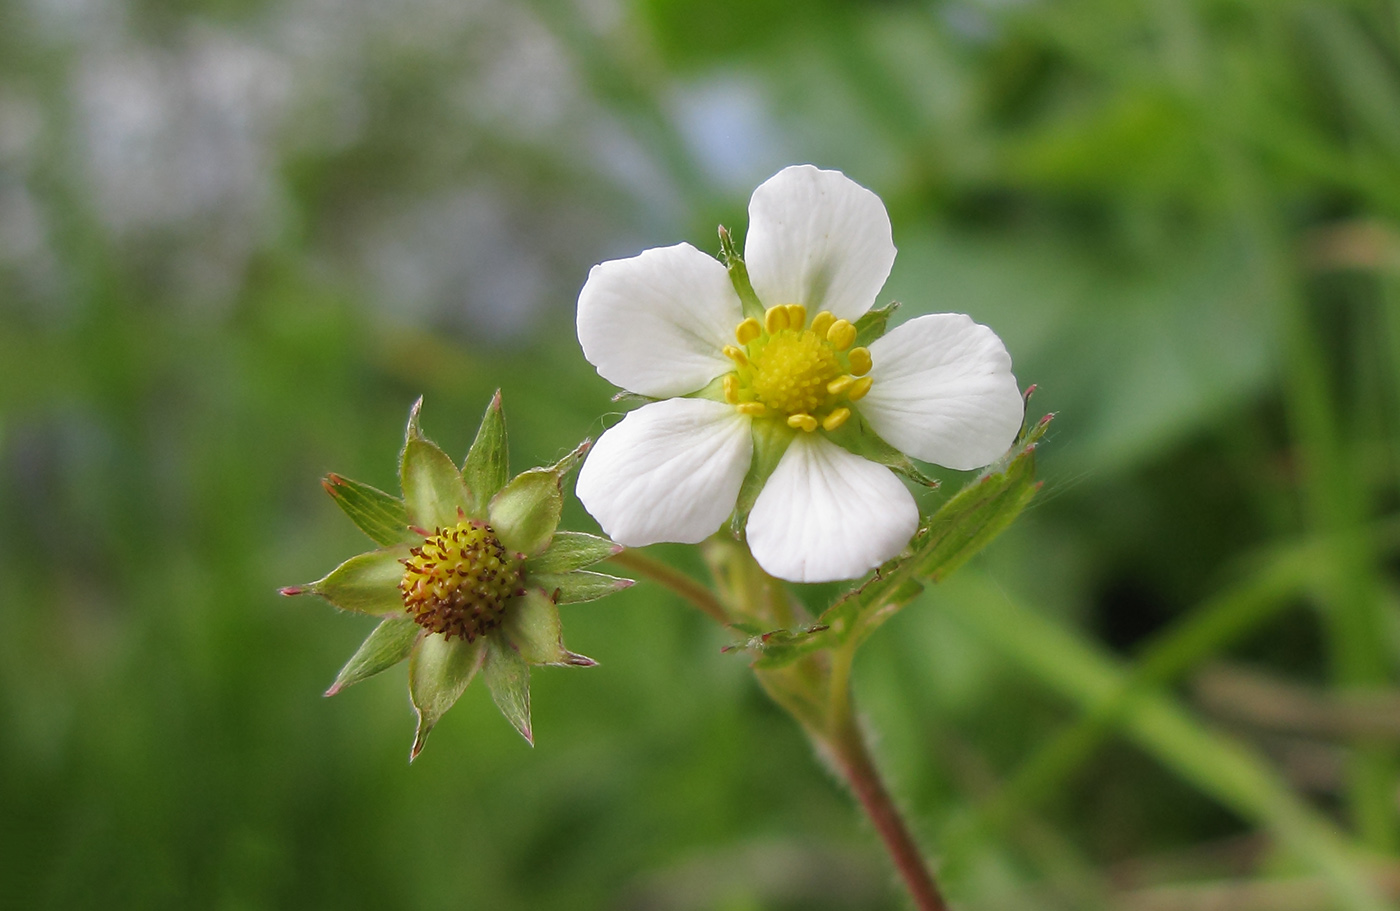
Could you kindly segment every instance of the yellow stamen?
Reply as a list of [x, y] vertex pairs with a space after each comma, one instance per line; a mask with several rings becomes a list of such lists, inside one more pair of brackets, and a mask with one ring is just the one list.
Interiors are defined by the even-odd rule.
[[844, 375], [830, 381], [827, 385], [827, 391], [832, 395], [839, 395], [844, 392], [855, 383], [855, 378], [850, 375]]
[[873, 364], [869, 350], [864, 347], [851, 348], [848, 356], [852, 374], [856, 376], [863, 376], [869, 372]]
[[823, 310], [813, 317], [811, 329], [819, 338], [825, 338], [828, 330], [835, 321], [835, 317], [828, 311]]
[[723, 354], [735, 362], [737, 366], [742, 367], [748, 366], [749, 362], [745, 352], [740, 348], [730, 345], [723, 347]]
[[760, 402], [748, 402], [736, 405], [736, 410], [743, 414], [753, 417], [760, 417], [766, 414], [767, 410], [766, 406]]
[[739, 400], [738, 396], [739, 390], [739, 378], [734, 374], [727, 374], [723, 379], [723, 388], [725, 399], [729, 404], [737, 404]]
[[826, 333], [826, 339], [839, 351], [844, 351], [855, 341], [856, 331], [854, 325], [845, 319], [835, 320]]
[[765, 325], [767, 332], [771, 335], [785, 329], [789, 328], [789, 315], [786, 306], [779, 305], [768, 309], [765, 316]]
[[736, 339], [740, 345], [746, 345], [756, 339], [762, 332], [762, 327], [757, 319], [751, 317], [742, 321], [737, 327], [735, 333]]
[[834, 431], [845, 423], [851, 415], [851, 409], [843, 407], [833, 411], [822, 420], [821, 424], [824, 429], [828, 431]]
[[789, 328], [799, 330], [805, 325], [807, 313], [805, 306], [798, 304], [790, 304], [785, 306], [788, 312], [789, 322]]
[[873, 383], [873, 379], [869, 375], [856, 381], [849, 390], [847, 396], [850, 401], [857, 401], [865, 396], [869, 391]]
[[802, 413], [798, 413], [789, 416], [787, 420], [788, 426], [808, 432], [813, 432], [818, 425], [817, 419], [808, 414]]

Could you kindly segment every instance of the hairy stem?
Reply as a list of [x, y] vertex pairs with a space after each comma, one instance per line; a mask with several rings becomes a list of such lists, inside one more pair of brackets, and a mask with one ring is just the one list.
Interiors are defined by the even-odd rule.
[[686, 574], [661, 561], [633, 549], [626, 549], [610, 558], [611, 562], [659, 584], [680, 596], [723, 626], [728, 626], [731, 622], [726, 608], [709, 589]]
[[[922, 911], [947, 911], [948, 908], [915, 840], [882, 782], [854, 717], [847, 712], [842, 718], [833, 718], [833, 727], [826, 743], [839, 769], [850, 785], [861, 806], [875, 827], [917, 907]], [[850, 705], [849, 694], [844, 703]]]

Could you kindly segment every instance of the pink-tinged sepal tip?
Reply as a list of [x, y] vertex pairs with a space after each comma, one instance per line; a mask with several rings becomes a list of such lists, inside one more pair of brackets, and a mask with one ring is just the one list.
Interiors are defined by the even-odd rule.
[[341, 691], [341, 687], [339, 683], [334, 684], [323, 693], [323, 698], [328, 698], [336, 695]]
[[306, 593], [308, 589], [302, 586], [290, 586], [278, 588], [278, 593], [283, 596], [288, 596], [288, 597], [300, 595]]
[[415, 525], [411, 525], [407, 528], [416, 535], [426, 538], [432, 537], [434, 533], [420, 526]]
[[570, 666], [583, 667], [594, 667], [598, 666], [598, 662], [592, 658], [576, 653], [570, 652], [566, 652], [565, 659], [565, 663]]

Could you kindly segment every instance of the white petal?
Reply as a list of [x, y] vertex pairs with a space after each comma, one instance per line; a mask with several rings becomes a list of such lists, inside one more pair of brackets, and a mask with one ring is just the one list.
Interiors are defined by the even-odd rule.
[[1023, 419], [1024, 403], [1011, 368], [1011, 358], [996, 333], [965, 315], [944, 313], [918, 317], [902, 324], [869, 346], [873, 362], [871, 390], [858, 406], [874, 430], [890, 444], [916, 458], [959, 470], [981, 468], [1004, 454], [1015, 438]]
[[769, 574], [797, 582], [816, 582], [856, 578], [902, 551], [916, 531], [919, 517], [912, 495], [889, 469], [852, 454], [818, 435], [803, 433], [793, 441], [759, 495], [747, 523], [748, 542], [755, 559]]
[[811, 314], [827, 309], [837, 317], [853, 321], [870, 309], [888, 276], [896, 254], [889, 217], [879, 197], [837, 171], [820, 170], [810, 165], [787, 167], [755, 189], [749, 205], [749, 224], [744, 256], [755, 292], [766, 306], [790, 303], [804, 304]]
[[733, 341], [734, 329], [743, 317], [740, 302], [723, 264], [686, 243], [648, 250], [635, 257], [604, 262], [593, 267], [578, 299], [577, 333], [586, 358], [606, 380], [631, 391], [653, 397], [669, 397], [694, 392], [733, 367], [721, 350]]
[[673, 399], [643, 406], [603, 434], [588, 456], [575, 487], [580, 501], [613, 540], [627, 546], [641, 546], [658, 542], [698, 543], [719, 529], [734, 508], [739, 490], [752, 461], [751, 421], [726, 404], [696, 399]]

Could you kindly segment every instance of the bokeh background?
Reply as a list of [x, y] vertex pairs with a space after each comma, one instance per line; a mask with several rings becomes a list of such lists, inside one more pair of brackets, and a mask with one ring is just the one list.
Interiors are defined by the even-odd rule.
[[[571, 331], [574, 300], [591, 263], [685, 240], [715, 252], [717, 223], [743, 233], [748, 192], [786, 163], [841, 168], [887, 201], [900, 253], [885, 294], [909, 314], [963, 310], [1002, 334], [1038, 413], [1059, 412], [1039, 460], [1046, 487], [1028, 514], [981, 558], [891, 621], [863, 651], [855, 677], [881, 762], [961, 909], [1351, 909], [1387, 907], [1400, 885], [1400, 691], [1394, 689], [1400, 622], [1400, 3], [1273, 0], [530, 0], [2, 0], [0, 36], [0, 905], [17, 908], [794, 909], [897, 909], [905, 906], [874, 835], [788, 719], [766, 701], [720, 631], [653, 585], [565, 613], [570, 646], [601, 661], [598, 670], [538, 670], [532, 751], [473, 686], [410, 768], [411, 717], [401, 668], [327, 701], [319, 695], [373, 622], [274, 591], [316, 577], [366, 544], [317, 483], [330, 470], [395, 490], [395, 457], [409, 403], [424, 393], [426, 432], [460, 456], [493, 389], [502, 387], [517, 469], [550, 460], [616, 420], [609, 389], [582, 359]], [[684, 547], [659, 554], [701, 573]], [[575, 504], [565, 527], [595, 528]]]

